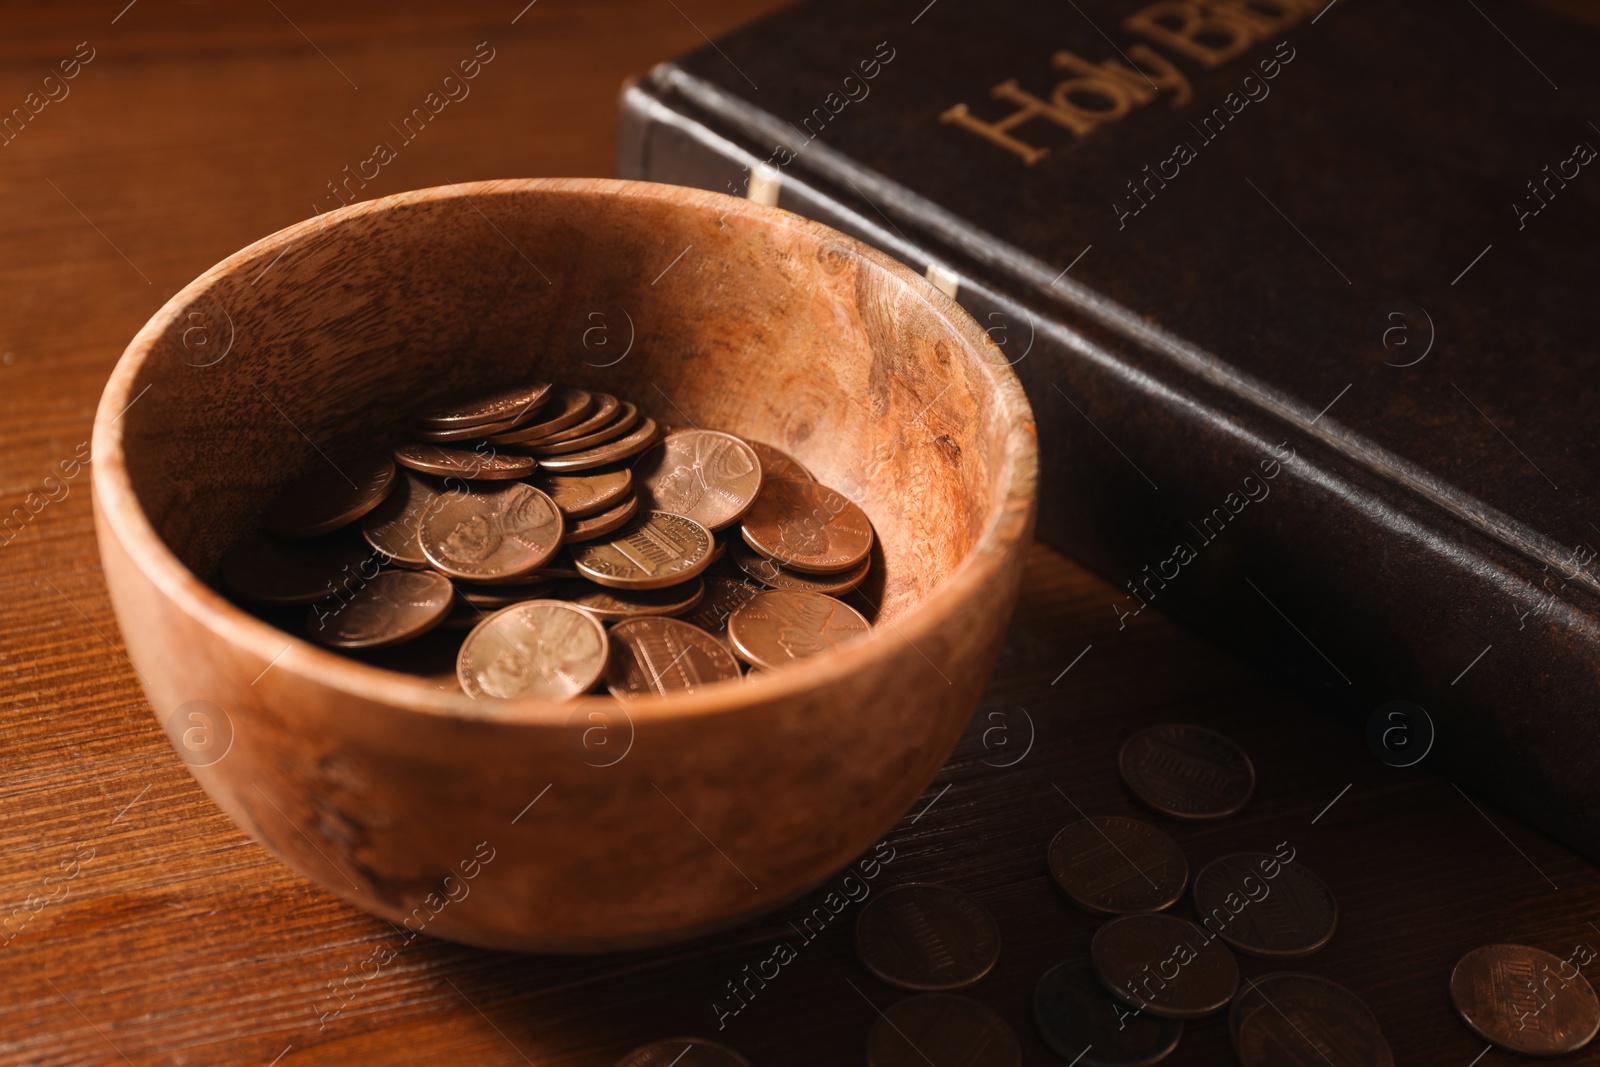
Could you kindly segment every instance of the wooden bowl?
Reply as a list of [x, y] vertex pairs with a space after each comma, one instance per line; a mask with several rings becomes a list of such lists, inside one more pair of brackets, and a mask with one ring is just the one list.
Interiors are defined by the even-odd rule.
[[[960, 736], [993, 666], [1014, 601], [1033, 522], [1036, 460], [1032, 414], [1006, 361], [958, 305], [897, 262], [825, 227], [771, 207], [684, 188], [605, 180], [512, 180], [429, 189], [349, 206], [287, 228], [222, 261], [172, 298], [133, 339], [105, 387], [94, 429], [94, 502], [101, 555], [117, 618], [153, 711], [205, 790], [255, 839], [324, 888], [413, 931], [501, 950], [591, 952], [666, 943], [731, 925], [796, 898], [874, 844], [921, 794]], [[631, 398], [660, 421], [718, 428], [780, 446], [866, 510], [880, 538], [881, 612], [871, 636], [799, 666], [671, 700], [475, 701], [432, 682], [331, 653], [241, 611], [206, 583], [223, 553], [285, 481], [324, 462], [317, 450], [345, 433], [389, 436], [411, 407], [454, 390], [538, 376]]]

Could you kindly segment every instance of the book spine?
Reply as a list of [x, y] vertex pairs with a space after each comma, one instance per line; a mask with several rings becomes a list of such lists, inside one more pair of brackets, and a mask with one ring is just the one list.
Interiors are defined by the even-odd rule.
[[1104, 327], [1029, 302], [983, 267], [911, 238], [854, 193], [835, 189], [796, 167], [765, 175], [766, 154], [685, 102], [637, 85], [624, 92], [618, 175], [762, 197], [882, 248], [951, 293], [1000, 346], [1031, 398], [1040, 432], [1039, 537], [1102, 575], [1114, 588], [1104, 607], [1117, 639], [1130, 639], [1147, 609], [1175, 616], [1359, 729], [1385, 728], [1381, 708], [1392, 699], [1410, 700], [1427, 710], [1434, 733], [1427, 763], [1600, 861], [1600, 777], [1592, 770], [1600, 729], [1600, 602], [1574, 577], [1596, 554], [1575, 546], [1568, 571], [1529, 559], [1214, 385], [1145, 354]]

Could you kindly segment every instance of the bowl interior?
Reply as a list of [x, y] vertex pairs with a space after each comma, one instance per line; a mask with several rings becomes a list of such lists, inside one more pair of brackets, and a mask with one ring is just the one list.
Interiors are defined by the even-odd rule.
[[868, 512], [879, 538], [873, 586], [881, 624], [903, 617], [962, 563], [1002, 508], [1012, 475], [1019, 394], [995, 386], [1010, 371], [953, 304], [901, 268], [824, 228], [783, 212], [712, 194], [638, 183], [517, 181], [425, 190], [342, 209], [281, 232], [232, 257], [193, 284], [133, 344], [144, 351], [125, 393], [133, 402], [119, 422], [132, 493], [160, 538], [185, 567], [209, 580], [221, 555], [286, 481], [321, 464], [343, 438], [394, 442], [411, 408], [463, 388], [537, 377], [616, 394], [665, 424], [720, 429], [782, 447]]

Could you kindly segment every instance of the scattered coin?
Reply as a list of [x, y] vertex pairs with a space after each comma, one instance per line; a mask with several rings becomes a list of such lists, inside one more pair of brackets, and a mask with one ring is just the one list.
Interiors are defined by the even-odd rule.
[[615, 507], [596, 515], [571, 521], [567, 526], [564, 540], [568, 544], [592, 540], [619, 529], [635, 517], [639, 509], [639, 497], [629, 496]]
[[1230, 1011], [1229, 1020], [1239, 1061], [1245, 1067], [1394, 1067], [1395, 1060], [1374, 1014], [1356, 994], [1325, 979], [1310, 974], [1274, 973], [1246, 982]]
[[761, 593], [760, 588], [742, 580], [720, 576], [712, 576], [704, 579], [705, 596], [684, 615], [685, 620], [703, 629], [725, 643], [728, 619], [737, 609]]
[[1143, 821], [1116, 816], [1091, 817], [1064, 827], [1055, 836], [1048, 849], [1048, 866], [1055, 881], [1072, 900], [1087, 910], [1100, 914], [1125, 914], [1162, 911], [1178, 900], [1187, 881], [1188, 867], [1183, 853], [1170, 837]]
[[429, 563], [448, 576], [473, 580], [508, 579], [533, 573], [553, 557], [560, 546], [564, 526], [560, 514], [548, 496], [521, 482], [502, 486], [486, 487], [439, 497], [423, 516], [418, 537]]
[[866, 1049], [867, 1067], [1021, 1067], [1021, 1049], [1014, 1034], [1002, 1018], [990, 1008], [966, 997], [940, 993], [928, 993], [899, 1001], [880, 1013], [869, 1032]]
[[585, 450], [544, 457], [541, 462], [544, 467], [553, 471], [580, 471], [602, 466], [632, 457], [650, 446], [657, 436], [657, 427], [653, 420], [646, 418], [632, 431], [621, 437]]
[[319, 602], [310, 607], [307, 622], [308, 633], [318, 643], [337, 648], [354, 649], [376, 648], [411, 640], [432, 629], [448, 616], [455, 598], [454, 588], [444, 576], [430, 571], [390, 570], [379, 572], [352, 592], [348, 600], [341, 598]]
[[838, 596], [859, 586], [870, 570], [870, 559], [863, 559], [856, 568], [831, 574], [810, 574], [786, 569], [773, 560], [761, 555], [741, 540], [731, 546], [733, 562], [743, 573], [767, 586], [778, 589], [812, 592]]
[[336, 461], [320, 457], [308, 473], [292, 481], [268, 504], [261, 517], [263, 527], [270, 533], [289, 539], [303, 539], [330, 532], [357, 520], [378, 506], [389, 492], [395, 479], [396, 469], [393, 459], [384, 455], [335, 456]]
[[1090, 954], [1098, 979], [1118, 999], [1155, 1017], [1191, 1020], [1209, 1015], [1227, 1006], [1238, 984], [1238, 966], [1227, 946], [1193, 923], [1168, 914], [1137, 914], [1118, 917], [1102, 924], [1092, 937]]
[[761, 464], [756, 454], [744, 441], [725, 433], [699, 429], [673, 432], [641, 455], [632, 466], [645, 506], [684, 515], [715, 531], [737, 522], [755, 501], [762, 485]]
[[993, 967], [1000, 954], [999, 928], [987, 909], [970, 896], [945, 886], [922, 883], [908, 883], [886, 890], [865, 905], [856, 923], [855, 940], [856, 952], [867, 969], [882, 980], [905, 989], [936, 991], [962, 988], [981, 980]]
[[1033, 1013], [1037, 1030], [1054, 1053], [1082, 1067], [1150, 1067], [1166, 1058], [1176, 1047], [1184, 1031], [1184, 1023], [1130, 1010], [1114, 1000], [1096, 978], [1091, 963], [1086, 957], [1060, 963], [1045, 972], [1034, 988]]
[[673, 618], [642, 616], [618, 622], [609, 632], [612, 645], [606, 677], [609, 692], [619, 699], [697, 692], [716, 682], [738, 679], [741, 673], [738, 663], [723, 644], [700, 628]]
[[1123, 780], [1138, 799], [1156, 811], [1175, 818], [1190, 820], [1218, 819], [1235, 813], [1244, 807], [1254, 790], [1255, 774], [1249, 757], [1236, 744], [1214, 731], [1187, 724], [1164, 724], [1143, 729], [1124, 742], [1117, 759]]
[[467, 603], [477, 608], [495, 610], [528, 600], [548, 598], [554, 583], [549, 580], [537, 580], [520, 582], [515, 584], [482, 584], [458, 580], [454, 584], [457, 594]]
[[617, 1062], [616, 1067], [750, 1067], [749, 1061], [734, 1051], [714, 1042], [696, 1038], [674, 1038], [655, 1042], [634, 1050]]
[[491, 444], [526, 444], [568, 428], [582, 420], [594, 409], [596, 401], [590, 393], [579, 389], [563, 388], [556, 391], [555, 396], [539, 411], [537, 420], [510, 430], [486, 435]]
[[524, 447], [537, 456], [549, 456], [580, 452], [619, 438], [639, 422], [640, 414], [636, 406], [625, 401], [608, 421], [598, 427], [582, 434], [577, 433], [577, 427], [531, 442]]
[[391, 491], [381, 504], [362, 518], [362, 535], [371, 547], [391, 558], [397, 566], [417, 568], [430, 566], [420, 544], [419, 531], [421, 517], [440, 493], [431, 482], [407, 470], [400, 472]]
[[676, 616], [686, 614], [701, 601], [706, 592], [707, 584], [697, 579], [658, 589], [624, 590], [610, 589], [580, 579], [563, 583], [557, 590], [555, 599], [561, 599], [588, 610], [603, 622], [611, 623], [642, 616]]
[[1282, 861], [1272, 854], [1251, 852], [1227, 855], [1209, 863], [1195, 876], [1193, 894], [1195, 907], [1202, 924], [1238, 951], [1261, 958], [1286, 959], [1308, 956], [1325, 945], [1333, 937], [1339, 911], [1334, 897], [1324, 882], [1302, 864]]
[[606, 631], [599, 621], [583, 609], [555, 600], [537, 600], [517, 604], [490, 615], [475, 626], [464, 642], [457, 659], [457, 674], [463, 690], [471, 697], [529, 698], [556, 701], [565, 700], [589, 690], [599, 680], [605, 668], [609, 647]]
[[333, 543], [318, 541], [285, 542], [252, 531], [235, 543], [224, 556], [219, 567], [220, 578], [241, 598], [263, 605], [306, 605], [327, 597], [347, 582], [354, 582], [364, 566], [376, 572], [385, 559], [381, 552], [376, 553], [360, 541], [341, 536]]
[[1456, 964], [1450, 979], [1450, 997], [1460, 1017], [1476, 1034], [1502, 1049], [1531, 1056], [1569, 1055], [1590, 1043], [1600, 1026], [1600, 1005], [1593, 988], [1577, 967], [1544, 950], [1517, 944], [1489, 944], [1469, 952]]
[[703, 526], [686, 517], [659, 511], [647, 511], [621, 530], [602, 538], [570, 547], [571, 557], [579, 572], [590, 580], [609, 587], [627, 589], [653, 589], [682, 582], [698, 575], [710, 562], [712, 536]]
[[868, 557], [874, 540], [871, 523], [863, 511], [843, 495], [818, 483], [779, 479], [764, 487], [742, 521], [741, 534], [751, 548], [791, 569], [813, 573], [831, 573], [853, 569]]
[[870, 631], [870, 624], [859, 612], [837, 599], [818, 593], [769, 590], [753, 598], [737, 610], [728, 621], [728, 636], [734, 650], [745, 662], [762, 669], [774, 669], [791, 661], [827, 651]]
[[467, 480], [502, 481], [524, 478], [539, 466], [533, 457], [497, 452], [493, 449], [471, 450], [432, 444], [407, 444], [394, 449], [394, 460], [408, 469], [438, 476], [456, 476]]
[[450, 429], [466, 426], [478, 426], [518, 418], [537, 410], [548, 401], [553, 387], [548, 383], [534, 382], [500, 386], [461, 393], [430, 404], [414, 416], [417, 426], [426, 429]]
[[590, 405], [585, 416], [568, 427], [545, 431], [528, 445], [547, 445], [586, 436], [611, 424], [623, 406], [617, 397], [603, 393], [591, 393]]
[[794, 457], [776, 447], [750, 439], [742, 439], [757, 455], [761, 468], [763, 480], [776, 479], [788, 479], [804, 481], [816, 481], [815, 477]]
[[531, 483], [550, 496], [567, 519], [583, 518], [611, 508], [633, 493], [633, 480], [631, 469], [625, 467], [614, 471], [594, 471], [581, 474], [559, 475], [540, 472]]

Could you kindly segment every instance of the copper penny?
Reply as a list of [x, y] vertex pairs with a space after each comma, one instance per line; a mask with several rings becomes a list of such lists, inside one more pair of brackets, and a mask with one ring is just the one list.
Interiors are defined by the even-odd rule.
[[434, 484], [408, 470], [401, 470], [392, 491], [379, 506], [364, 516], [361, 522], [362, 535], [370, 546], [388, 556], [399, 566], [415, 569], [430, 566], [420, 546], [419, 533], [420, 521], [427, 508], [439, 497], [440, 491]]
[[550, 495], [565, 517], [571, 519], [586, 517], [616, 506], [626, 496], [632, 494], [633, 480], [631, 469], [625, 467], [617, 470], [568, 475], [558, 475], [541, 472], [530, 483]]
[[760, 669], [774, 669], [791, 661], [831, 650], [848, 641], [870, 632], [870, 625], [859, 612], [835, 598], [818, 593], [769, 590], [760, 594], [738, 609], [729, 619], [728, 634], [731, 645], [740, 658]]
[[447, 444], [488, 438], [492, 435], [511, 430], [518, 424], [516, 419], [508, 419], [498, 422], [479, 425], [469, 425], [445, 429], [412, 428], [408, 432], [409, 436], [420, 442], [434, 444]]
[[620, 699], [650, 696], [665, 697], [681, 693], [695, 693], [717, 682], [737, 679], [742, 675], [738, 663], [724, 645], [704, 630], [674, 618], [641, 616], [616, 623], [609, 634], [612, 645], [606, 679], [610, 693]]
[[1111, 998], [1095, 976], [1091, 962], [1085, 957], [1060, 963], [1045, 972], [1034, 987], [1033, 1012], [1036, 1028], [1047, 1045], [1058, 1055], [1082, 1067], [1150, 1067], [1166, 1058], [1177, 1046], [1185, 1027], [1181, 1021], [1164, 1019], [1132, 1011]]
[[346, 599], [341, 597], [313, 604], [308, 613], [307, 628], [312, 639], [327, 646], [345, 649], [376, 648], [408, 641], [431, 630], [449, 615], [455, 598], [454, 590], [446, 577], [430, 571], [391, 570], [380, 572], [364, 582]]
[[426, 429], [451, 429], [467, 426], [478, 426], [521, 418], [538, 409], [549, 400], [553, 387], [548, 383], [533, 382], [498, 386], [459, 393], [427, 405], [413, 417], [417, 425]]
[[333, 531], [357, 520], [378, 506], [388, 494], [395, 480], [396, 468], [390, 456], [374, 454], [336, 457], [336, 462], [319, 456], [310, 471], [287, 484], [267, 506], [261, 517], [262, 525], [269, 533], [292, 539], [308, 538]]
[[775, 447], [753, 439], [743, 438], [744, 443], [754, 451], [760, 463], [763, 480], [774, 479], [787, 479], [803, 481], [816, 481], [815, 477], [794, 457]]
[[868, 1034], [866, 1049], [867, 1067], [1021, 1067], [1021, 1051], [1014, 1033], [1001, 1017], [991, 1009], [967, 997], [941, 993], [930, 993], [906, 998], [881, 1011]]
[[653, 420], [646, 418], [633, 430], [626, 435], [585, 450], [544, 457], [540, 461], [545, 468], [554, 471], [580, 471], [602, 466], [632, 457], [650, 446], [656, 438], [658, 430]]
[[532, 457], [499, 452], [491, 448], [472, 450], [447, 447], [435, 444], [406, 444], [395, 449], [394, 456], [397, 463], [409, 469], [438, 476], [455, 476], [468, 480], [503, 481], [523, 478], [538, 468], [538, 462]]
[[572, 546], [569, 551], [574, 564], [582, 576], [601, 585], [624, 589], [655, 589], [685, 581], [698, 575], [709, 563], [713, 540], [709, 531], [691, 519], [661, 511], [647, 511], [620, 530], [599, 539]]
[[544, 446], [587, 436], [613, 423], [623, 406], [615, 396], [603, 393], [592, 393], [590, 397], [590, 405], [583, 417], [569, 426], [546, 431], [534, 440], [527, 442], [529, 446]]
[[634, 1050], [616, 1063], [615, 1067], [751, 1067], [744, 1057], [722, 1045], [699, 1038], [673, 1038], [651, 1043]]
[[863, 511], [840, 493], [816, 483], [779, 479], [764, 487], [742, 522], [741, 533], [749, 547], [793, 570], [814, 573], [831, 573], [850, 570], [868, 558], [874, 539], [872, 525]]
[[1250, 799], [1255, 783], [1255, 772], [1248, 756], [1239, 746], [1216, 732], [1189, 724], [1162, 724], [1142, 730], [1130, 737], [1119, 750], [1118, 763], [1124, 782], [1137, 798], [1157, 812], [1179, 819], [1204, 820], [1221, 818], [1239, 812]]
[[1204, 866], [1194, 879], [1193, 898], [1198, 917], [1204, 926], [1240, 952], [1261, 958], [1288, 959], [1309, 955], [1326, 945], [1335, 932], [1338, 915], [1337, 903], [1325, 883], [1302, 864], [1282, 861], [1273, 854], [1252, 852], [1227, 855]]
[[554, 583], [550, 580], [525, 581], [513, 584], [483, 584], [457, 580], [454, 584], [457, 593], [464, 602], [478, 608], [494, 610], [529, 600], [550, 598]]
[[888, 889], [864, 905], [855, 927], [855, 948], [865, 967], [885, 982], [905, 989], [937, 991], [962, 988], [976, 983], [991, 971], [1000, 953], [1000, 930], [988, 910], [971, 897], [952, 888], [927, 883], [908, 883]]
[[639, 457], [632, 466], [645, 506], [688, 516], [714, 531], [735, 523], [754, 504], [762, 484], [761, 465], [756, 453], [743, 441], [729, 434], [703, 430], [687, 430], [670, 434]]
[[448, 576], [470, 580], [509, 579], [533, 573], [552, 558], [561, 544], [563, 521], [551, 498], [521, 482], [442, 495], [424, 514], [420, 527], [420, 543], [430, 563]]
[[820, 593], [837, 596], [854, 589], [862, 583], [870, 570], [871, 559], [864, 559], [855, 568], [831, 574], [809, 574], [784, 568], [774, 561], [758, 553], [740, 539], [731, 546], [733, 562], [745, 574], [771, 588]]
[[699, 578], [663, 588], [625, 591], [607, 588], [582, 580], [564, 582], [556, 588], [554, 597], [584, 608], [604, 622], [614, 622], [642, 616], [679, 616], [695, 607], [705, 594], [706, 586]]
[[566, 528], [565, 541], [570, 544], [592, 540], [617, 530], [635, 517], [640, 507], [638, 496], [629, 496], [612, 509], [588, 517], [569, 521]]
[[1452, 1002], [1465, 1024], [1482, 1038], [1505, 1050], [1532, 1056], [1564, 1055], [1588, 1045], [1600, 1027], [1600, 1000], [1577, 966], [1548, 952], [1528, 946], [1502, 943], [1482, 946], [1463, 956], [1452, 972], [1449, 985]]
[[538, 414], [537, 420], [515, 428], [486, 435], [492, 444], [525, 444], [571, 427], [587, 416], [595, 407], [595, 398], [589, 393], [580, 389], [561, 388]]
[[1232, 998], [1238, 983], [1238, 964], [1226, 945], [1192, 922], [1167, 914], [1137, 914], [1118, 917], [1102, 924], [1092, 937], [1090, 954], [1098, 979], [1118, 1000], [1160, 1018], [1195, 1019], [1221, 1011]]
[[576, 427], [530, 443], [525, 446], [529, 451], [539, 456], [550, 456], [584, 451], [618, 438], [638, 424], [640, 417], [639, 409], [631, 402], [623, 402], [610, 419], [599, 426], [580, 434], [576, 432], [580, 427]]
[[1118, 816], [1098, 816], [1072, 823], [1058, 831], [1048, 847], [1048, 864], [1053, 879], [1076, 904], [1096, 914], [1126, 914], [1161, 911], [1178, 901], [1187, 882], [1188, 866], [1182, 851], [1168, 835], [1142, 821]]
[[464, 692], [473, 697], [526, 698], [556, 701], [569, 699], [591, 689], [603, 674], [609, 650], [607, 634], [599, 621], [580, 608], [555, 600], [534, 600], [504, 608], [479, 622], [464, 641], [457, 659], [457, 675]]
[[1395, 1061], [1376, 1017], [1358, 995], [1328, 980], [1310, 974], [1276, 973], [1245, 982], [1229, 1016], [1239, 1062], [1245, 1067], [1391, 1067]]
[[761, 592], [759, 587], [738, 579], [720, 576], [704, 578], [705, 596], [683, 616], [686, 621], [701, 628], [726, 643], [727, 622], [734, 612]]
[[238, 597], [262, 605], [305, 605], [323, 599], [345, 585], [355, 585], [363, 568], [375, 573], [386, 559], [382, 552], [376, 552], [358, 540], [338, 537], [335, 544], [315, 541], [284, 542], [252, 530], [232, 545], [219, 564], [219, 576]]

